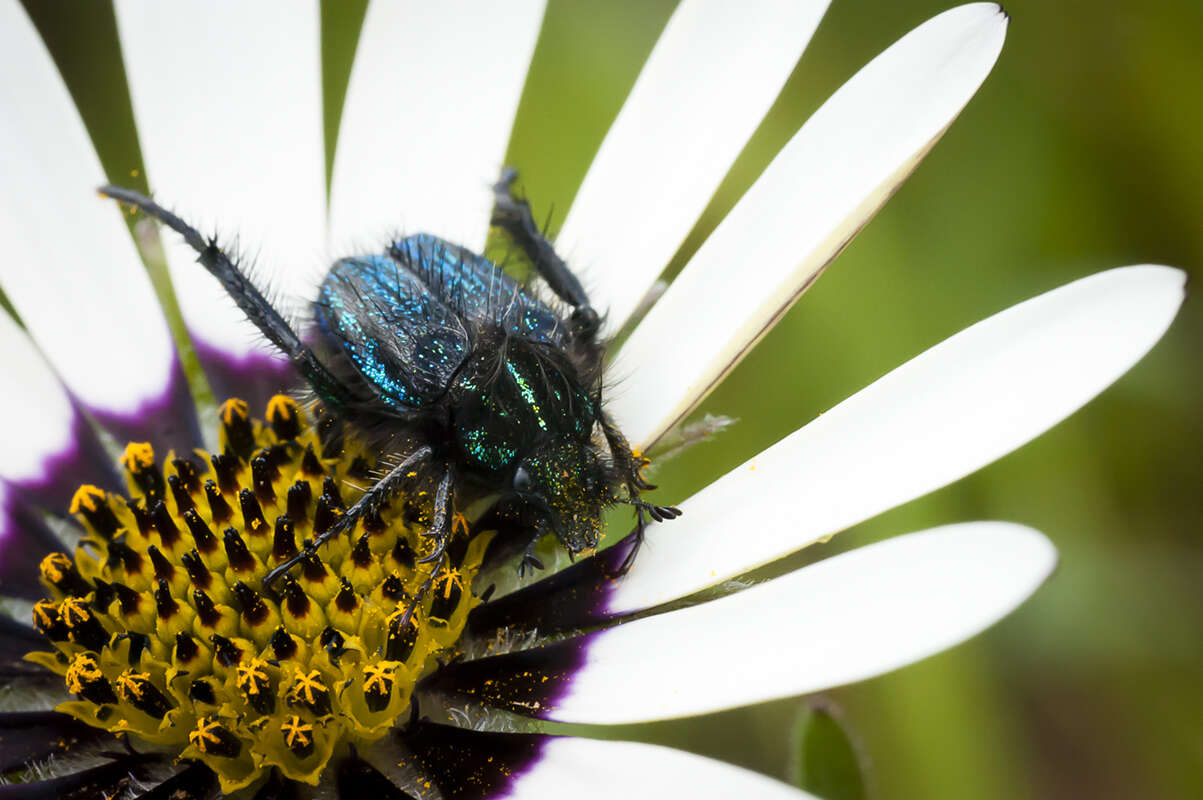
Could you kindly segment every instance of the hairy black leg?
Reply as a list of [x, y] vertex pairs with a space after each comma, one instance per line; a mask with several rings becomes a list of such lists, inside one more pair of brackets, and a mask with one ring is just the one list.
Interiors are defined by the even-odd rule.
[[446, 547], [453, 533], [455, 523], [453, 487], [454, 475], [452, 467], [448, 465], [438, 486], [434, 503], [434, 513], [429, 530], [422, 535], [435, 540], [435, 547], [431, 553], [419, 560], [420, 564], [433, 564], [428, 576], [410, 601], [402, 618], [402, 625], [407, 624], [433, 585], [444, 572], [446, 567]]
[[535, 221], [527, 200], [514, 196], [513, 185], [518, 175], [516, 168], [506, 167], [494, 187], [494, 204], [491, 223], [505, 231], [524, 251], [540, 275], [559, 298], [573, 307], [572, 320], [576, 335], [585, 341], [592, 341], [600, 327], [600, 317], [591, 304], [581, 283], [544, 235]]
[[654, 490], [656, 486], [647, 482], [639, 472], [650, 462], [642, 456], [635, 453], [633, 449], [608, 413], [601, 411], [599, 422], [611, 454], [614, 464], [634, 498], [641, 492]]
[[451, 534], [454, 514], [453, 507], [453, 491], [454, 475], [452, 467], [448, 464], [437, 488], [434, 503], [433, 516], [429, 530], [423, 533], [423, 536], [434, 540], [435, 546], [432, 553], [420, 559], [418, 563], [430, 563], [441, 559]]
[[540, 538], [537, 536], [532, 538], [526, 547], [517, 567], [517, 573], [520, 578], [524, 577], [529, 572], [541, 571], [545, 568], [543, 562], [535, 556], [534, 552], [536, 549]]
[[628, 493], [628, 503], [635, 507], [637, 521], [634, 545], [612, 577], [624, 576], [630, 569], [645, 539], [648, 517], [657, 522], [661, 522], [677, 518], [683, 513], [676, 507], [655, 505], [640, 499], [640, 493], [657, 488], [642, 477], [640, 470], [649, 463], [648, 459], [635, 453], [622, 433], [609, 415], [603, 412], [600, 418], [600, 424], [615, 465], [623, 479]]
[[282, 352], [286, 355], [323, 401], [336, 409], [345, 407], [354, 399], [350, 390], [337, 380], [302, 341], [291, 327], [228, 255], [221, 250], [213, 239], [206, 239], [194, 228], [144, 195], [124, 188], [109, 185], [99, 188], [100, 194], [134, 207], [180, 234], [188, 245], [198, 253], [200, 263], [221, 282], [222, 286], [251, 322]]
[[634, 544], [621, 563], [610, 577], [620, 577], [628, 573], [633, 565], [636, 557], [643, 545], [646, 537], [647, 522], [644, 515], [644, 510], [642, 506], [636, 505], [636, 524]]
[[324, 532], [314, 539], [308, 541], [302, 551], [269, 572], [262, 581], [263, 589], [270, 594], [273, 584], [304, 558], [314, 554], [322, 544], [352, 528], [357, 521], [396, 493], [399, 488], [410, 479], [414, 467], [431, 457], [433, 450], [428, 446], [422, 446], [408, 455], [386, 475], [374, 485]]

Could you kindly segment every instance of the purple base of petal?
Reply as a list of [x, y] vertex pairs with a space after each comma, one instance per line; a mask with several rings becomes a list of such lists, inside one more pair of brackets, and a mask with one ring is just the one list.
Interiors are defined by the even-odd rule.
[[279, 393], [288, 393], [299, 385], [300, 381], [294, 369], [288, 361], [275, 355], [262, 352], [252, 352], [241, 355], [236, 355], [205, 342], [194, 334], [193, 339], [195, 350], [216, 398], [219, 403], [231, 397], [238, 397], [247, 401], [255, 414], [262, 414], [269, 397]]
[[550, 737], [545, 735], [478, 732], [420, 721], [409, 726], [398, 736], [418, 763], [418, 767], [433, 780], [447, 800], [494, 800], [510, 796], [517, 781], [538, 763]]
[[588, 627], [611, 619], [613, 615], [609, 609], [609, 600], [616, 582], [622, 579], [613, 577], [634, 545], [633, 533], [611, 547], [589, 558], [584, 559], [559, 572], [533, 584], [477, 607], [468, 617], [468, 632], [478, 638], [487, 639], [503, 628], [523, 630], [537, 629], [546, 635]]
[[[477, 607], [469, 616], [468, 631], [473, 636], [488, 640], [503, 629], [538, 630], [543, 636], [583, 629], [614, 619], [609, 603], [615, 586], [623, 578], [614, 576], [636, 544], [632, 533], [614, 546], [527, 587]], [[596, 634], [585, 634], [550, 645], [448, 665], [423, 682], [422, 689], [465, 700], [471, 700], [526, 716], [547, 718], [569, 690], [574, 676], [584, 667], [590, 642]]]
[[41, 468], [42, 476], [13, 483], [13, 492], [29, 504], [38, 506], [61, 517], [66, 517], [71, 498], [81, 484], [89, 483], [110, 491], [118, 491], [124, 488], [111, 458], [82, 414], [76, 411], [71, 424], [70, 446], [65, 451], [46, 457]]
[[44, 523], [39, 515], [19, 494], [20, 489], [8, 488], [5, 496], [0, 503], [0, 593], [32, 600], [41, 599], [46, 593], [39, 581], [39, 565], [45, 554], [63, 549], [63, 545]]
[[64, 549], [64, 545], [44, 523], [41, 515], [44, 511], [66, 520], [72, 496], [81, 484], [89, 483], [113, 492], [122, 488], [114, 464], [82, 413], [75, 411], [70, 427], [69, 446], [61, 452], [47, 457], [40, 468], [41, 476], [7, 484], [0, 512], [0, 593], [39, 600], [45, 593], [38, 580], [38, 564], [48, 552]]
[[486, 658], [450, 664], [438, 670], [419, 686], [423, 691], [440, 694], [453, 700], [472, 701], [525, 716], [547, 719], [568, 692], [573, 679], [585, 666], [589, 645], [595, 634], [587, 634], [553, 644]]
[[158, 454], [165, 455], [167, 451], [188, 452], [202, 443], [194, 403], [180, 364], [176, 360], [171, 368], [167, 387], [156, 397], [147, 399], [133, 412], [119, 414], [89, 407], [90, 412], [98, 422], [113, 434], [121, 445], [131, 441], [150, 441]]

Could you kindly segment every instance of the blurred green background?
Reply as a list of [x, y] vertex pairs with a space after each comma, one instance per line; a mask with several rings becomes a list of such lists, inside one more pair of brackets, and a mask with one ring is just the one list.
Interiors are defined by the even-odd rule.
[[[994, 518], [1020, 521], [1047, 531], [1062, 553], [1057, 575], [1017, 613], [977, 639], [921, 664], [830, 694], [866, 764], [870, 795], [878, 798], [1203, 797], [1203, 546], [1203, 404], [1203, 310], [1189, 298], [1178, 320], [1155, 351], [1100, 399], [1037, 441], [970, 478], [809, 549], [778, 570], [898, 533], [960, 520]], [[658, 498], [680, 500], [905, 360], [971, 323], [1028, 297], [1098, 270], [1129, 263], [1162, 262], [1194, 270], [1203, 258], [1203, 48], [1203, 6], [1181, 0], [1017, 0], [1006, 5], [1012, 21], [1002, 58], [983, 88], [912, 178], [824, 276], [699, 411], [739, 417], [736, 427], [663, 467]], [[596, 149], [675, 3], [670, 0], [551, 1], [509, 150], [540, 217], [554, 204], [562, 217]], [[673, 267], [677, 269], [807, 116], [863, 63], [948, 4], [923, 0], [836, 0], [771, 113], [732, 170]], [[74, 90], [110, 174], [126, 177], [138, 158], [108, 3], [38, 3], [26, 2]], [[796, 746], [790, 734], [804, 701], [788, 700], [695, 719], [611, 731], [604, 734], [671, 744], [787, 778]], [[322, 4], [329, 148], [365, 2]], [[752, 643], [772, 658], [774, 642]]]

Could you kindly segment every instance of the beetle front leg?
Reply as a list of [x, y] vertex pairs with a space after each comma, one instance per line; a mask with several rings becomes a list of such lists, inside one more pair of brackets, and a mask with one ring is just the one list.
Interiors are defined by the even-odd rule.
[[645, 480], [639, 472], [651, 462], [635, 452], [609, 415], [602, 412], [600, 424], [615, 465], [623, 479], [628, 495], [627, 502], [636, 508], [636, 524], [634, 545], [612, 577], [620, 577], [629, 571], [644, 541], [649, 517], [657, 523], [677, 518], [683, 513], [676, 507], [655, 505], [642, 500], [639, 493], [657, 488]]
[[436, 541], [431, 553], [419, 560], [418, 564], [433, 564], [429, 574], [410, 601], [401, 619], [401, 626], [407, 625], [433, 585], [446, 570], [447, 564], [446, 548], [447, 544], [454, 532], [459, 519], [453, 508], [454, 496], [453, 488], [454, 476], [452, 465], [447, 465], [436, 492], [433, 516], [429, 530], [421, 534]]
[[526, 547], [517, 567], [517, 573], [519, 578], [523, 578], [529, 573], [533, 574], [534, 572], [543, 570], [545, 567], [542, 561], [535, 555], [535, 551], [539, 542], [540, 537], [535, 536]]
[[[454, 474], [452, 467], [448, 463], [437, 488], [430, 528], [422, 536], [434, 540], [434, 549], [430, 554], [420, 559], [418, 563], [431, 563], [442, 559], [454, 529], [457, 517], [453, 508], [454, 494], [453, 490]], [[431, 574], [434, 576], [437, 569]]]

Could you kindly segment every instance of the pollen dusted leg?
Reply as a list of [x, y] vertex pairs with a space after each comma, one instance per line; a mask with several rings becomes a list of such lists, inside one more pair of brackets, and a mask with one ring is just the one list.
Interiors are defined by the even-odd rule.
[[635, 507], [636, 516], [635, 543], [615, 573], [614, 577], [625, 575], [630, 569], [644, 541], [648, 515], [656, 522], [674, 519], [683, 513], [676, 507], [654, 505], [640, 499], [640, 492], [654, 490], [656, 486], [647, 482], [640, 471], [650, 463], [648, 459], [635, 452], [610, 416], [603, 411], [601, 416], [600, 423], [616, 467], [623, 476], [628, 494], [627, 502]]
[[454, 511], [454, 497], [453, 493], [454, 473], [453, 469], [449, 464], [445, 469], [437, 490], [434, 505], [434, 515], [430, 528], [423, 536], [435, 540], [435, 547], [432, 553], [419, 560], [419, 564], [434, 563], [430, 573], [410, 602], [403, 619], [406, 624], [411, 619], [415, 609], [420, 605], [426, 594], [446, 569], [446, 546], [460, 520], [465, 519]]

